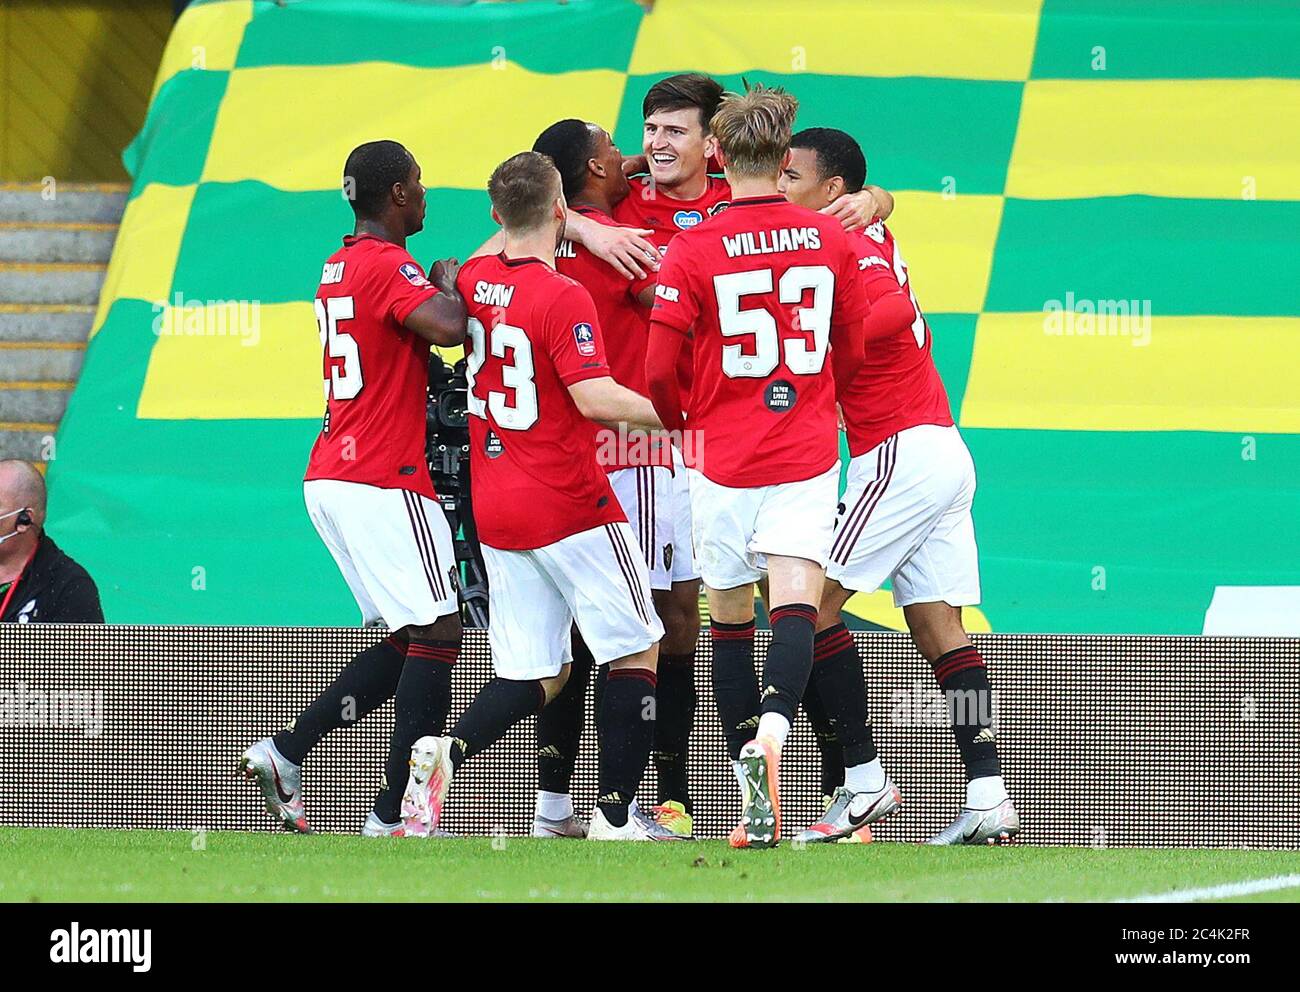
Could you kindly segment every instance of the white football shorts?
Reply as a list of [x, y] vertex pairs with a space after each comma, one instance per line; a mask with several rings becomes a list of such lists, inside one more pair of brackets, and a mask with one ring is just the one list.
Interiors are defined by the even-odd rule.
[[957, 607], [980, 603], [978, 554], [971, 511], [976, 484], [973, 460], [956, 426], [920, 425], [891, 436], [873, 450], [850, 460], [846, 490], [839, 506], [835, 536], [826, 575], [852, 591], [873, 592], [888, 578], [892, 581], [894, 604], [899, 607], [926, 602], [944, 602]]
[[768, 555], [802, 558], [826, 566], [832, 542], [840, 471], [838, 462], [825, 472], [803, 481], [737, 489], [713, 482], [697, 471], [689, 470], [695, 552], [704, 584], [712, 589], [728, 589], [759, 580], [766, 572]]
[[316, 479], [304, 482], [304, 498], [310, 519], [338, 566], [361, 611], [365, 626], [377, 625], [381, 621], [394, 631], [408, 625], [427, 625], [458, 610], [458, 577], [451, 531], [439, 503], [415, 492], [337, 480]]
[[536, 550], [504, 550], [482, 545], [489, 586], [489, 639], [496, 675], [509, 680], [552, 678], [571, 660], [570, 631], [574, 621], [598, 665], [641, 652], [660, 641], [664, 632], [651, 598], [648, 572], [631, 527], [623, 521], [583, 531]]

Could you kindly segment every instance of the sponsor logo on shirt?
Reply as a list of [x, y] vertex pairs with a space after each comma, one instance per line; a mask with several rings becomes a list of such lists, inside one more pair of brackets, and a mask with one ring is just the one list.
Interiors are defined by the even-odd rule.
[[594, 338], [594, 332], [590, 323], [582, 322], [573, 326], [573, 333], [578, 354], [585, 357], [592, 357], [597, 353]]
[[864, 233], [874, 241], [879, 244], [885, 243], [885, 234], [883, 221], [877, 220], [865, 229]]
[[730, 206], [730, 201], [725, 201], [719, 201], [719, 202], [708, 208], [708, 214], [712, 217], [722, 212]]
[[489, 429], [486, 434], [485, 439], [485, 454], [490, 458], [494, 459], [500, 456], [503, 452], [503, 446], [500, 438], [493, 430]]
[[420, 288], [428, 287], [431, 285], [421, 272], [418, 266], [410, 262], [402, 264], [399, 268], [399, 272], [413, 285]]
[[655, 296], [663, 299], [668, 302], [679, 303], [679, 290], [673, 287], [662, 284], [656, 284], [654, 292]]
[[673, 221], [676, 226], [681, 229], [690, 229], [703, 221], [703, 214], [697, 210], [678, 210], [673, 216]]
[[859, 258], [858, 263], [859, 269], [863, 271], [872, 266], [880, 266], [887, 269], [891, 268], [890, 263], [880, 256], [868, 256]]

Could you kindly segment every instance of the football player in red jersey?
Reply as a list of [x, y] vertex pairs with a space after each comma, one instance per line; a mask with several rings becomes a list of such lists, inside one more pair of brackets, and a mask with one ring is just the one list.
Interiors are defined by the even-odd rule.
[[468, 374], [474, 514], [489, 580], [489, 637], [495, 673], [447, 737], [429, 736], [417, 741], [411, 753], [412, 770], [403, 802], [403, 821], [408, 832], [423, 834], [437, 828], [450, 780], [462, 761], [489, 746], [525, 717], [539, 711], [564, 688], [571, 662], [570, 629], [575, 622], [596, 663], [610, 668], [597, 719], [599, 792], [588, 835], [592, 840], [678, 840], [632, 805], [651, 750], [658, 643], [664, 631], [651, 602], [648, 573], [634, 535], [597, 459], [590, 421], [653, 430], [661, 426], [649, 401], [611, 378], [595, 307], [587, 290], [555, 270], [555, 250], [562, 237], [566, 210], [560, 176], [549, 157], [530, 151], [513, 156], [496, 168], [488, 184], [494, 215], [505, 231], [503, 252], [470, 259], [457, 278], [469, 308]]
[[376, 140], [353, 149], [344, 167], [344, 188], [355, 214], [355, 230], [325, 263], [314, 304], [322, 346], [326, 410], [322, 429], [312, 450], [303, 488], [308, 513], [359, 605], [364, 625], [386, 624], [391, 636], [358, 655], [286, 729], [249, 747], [239, 762], [246, 776], [259, 782], [268, 808], [288, 830], [308, 831], [301, 793], [301, 764], [308, 753], [330, 730], [355, 723], [395, 696], [395, 723], [380, 791], [362, 831], [367, 837], [399, 834], [400, 800], [406, 784], [410, 748], [417, 738], [442, 731], [450, 704], [451, 672], [459, 652], [461, 629], [452, 534], [434, 492], [425, 457], [426, 382], [430, 347], [461, 344], [466, 335], [466, 306], [455, 286], [456, 260], [435, 263], [429, 280], [405, 248], [406, 239], [422, 229], [426, 208], [420, 166], [400, 143]]
[[[851, 459], [818, 619], [813, 668], [805, 703], [822, 745], [839, 744], [837, 772], [844, 783], [833, 790], [826, 814], [799, 836], [810, 843], [848, 836], [898, 808], [899, 793], [880, 765], [866, 709], [862, 666], [840, 612], [855, 591], [874, 592], [888, 578], [914, 640], [952, 706], [953, 729], [968, 778], [966, 806], [955, 822], [930, 841], [939, 844], [999, 842], [1017, 834], [1020, 821], [1002, 780], [994, 733], [989, 683], [983, 660], [962, 626], [961, 609], [980, 602], [978, 559], [972, 516], [975, 477], [972, 459], [953, 420], [944, 388], [932, 359], [932, 334], [910, 285], [907, 269], [893, 235], [882, 222], [850, 235], [871, 311], [865, 324], [866, 361], [851, 379], [841, 382], [839, 392]], [[797, 133], [779, 187], [790, 201], [816, 210], [866, 182], [866, 160], [857, 142], [842, 130], [815, 128]]]
[[[684, 836], [691, 836], [693, 826], [687, 776], [687, 755], [696, 702], [692, 667], [699, 615], [691, 601], [687, 625], [672, 608], [671, 595], [675, 557], [674, 520], [670, 517], [673, 467], [670, 447], [649, 444], [646, 435], [634, 436], [599, 425], [594, 433], [598, 457], [637, 537], [638, 550], [646, 560], [656, 610], [667, 631], [660, 646], [653, 759], [658, 773], [657, 822]], [[555, 254], [557, 270], [581, 283], [592, 295], [612, 376], [620, 383], [645, 396], [645, 358], [652, 287], [630, 282], [580, 244], [564, 240]], [[555, 161], [570, 210], [600, 225], [614, 225], [613, 210], [629, 193], [620, 152], [604, 128], [575, 119], [559, 121], [540, 134], [533, 148]], [[581, 823], [573, 817], [569, 790], [574, 758], [582, 732], [583, 704], [591, 657], [578, 637], [570, 677], [563, 694], [538, 719], [539, 787], [533, 834], [540, 837], [581, 836]], [[681, 536], [689, 569], [689, 532]]]
[[[690, 429], [702, 438], [699, 462], [690, 468], [694, 543], [710, 605], [714, 651], [713, 681], [720, 715], [745, 796], [743, 819], [732, 836], [734, 846], [774, 846], [781, 839], [777, 760], [811, 670], [814, 627], [832, 536], [839, 481], [835, 380], [854, 374], [863, 361], [862, 322], [868, 309], [847, 235], [836, 219], [789, 203], [777, 192], [778, 175], [786, 164], [797, 101], [783, 90], [756, 86], [744, 95], [728, 94], [711, 124], [733, 196], [729, 209], [674, 237], [658, 277], [647, 359], [647, 381], [656, 409], [670, 430]], [[772, 635], [760, 693], [753, 670], [754, 584], [766, 575]], [[676, 365], [690, 333], [693, 378], [684, 421]]]

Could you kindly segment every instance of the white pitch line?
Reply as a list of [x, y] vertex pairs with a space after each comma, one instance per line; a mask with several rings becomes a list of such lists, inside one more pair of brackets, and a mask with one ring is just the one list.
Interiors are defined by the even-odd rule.
[[1176, 890], [1170, 892], [1113, 900], [1117, 903], [1178, 903], [1225, 899], [1300, 887], [1300, 874], [1289, 874], [1200, 888]]

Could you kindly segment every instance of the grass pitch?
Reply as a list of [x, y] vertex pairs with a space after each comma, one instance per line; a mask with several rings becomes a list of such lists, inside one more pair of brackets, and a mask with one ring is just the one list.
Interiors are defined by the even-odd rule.
[[[947, 849], [903, 844], [784, 846], [772, 851], [733, 850], [720, 841], [664, 845], [474, 838], [432, 841], [224, 832], [0, 829], [0, 901], [580, 901], [652, 902], [675, 901], [975, 901], [1106, 900], [1136, 897], [1300, 873], [1300, 852], [1043, 848], [1023, 847]], [[1300, 886], [1248, 898], [1300, 902]]]

